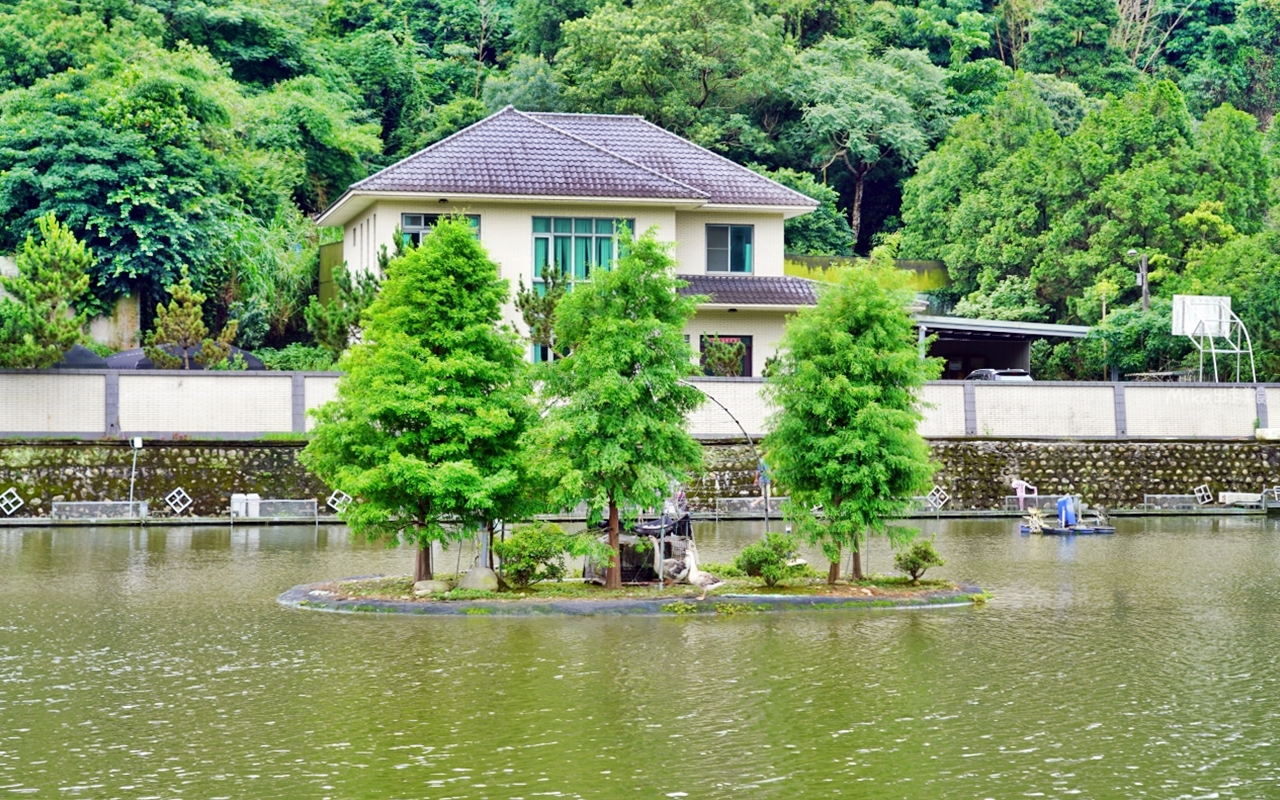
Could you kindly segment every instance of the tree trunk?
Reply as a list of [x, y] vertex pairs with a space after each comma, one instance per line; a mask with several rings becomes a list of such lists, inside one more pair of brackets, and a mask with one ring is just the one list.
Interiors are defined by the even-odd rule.
[[620, 542], [619, 517], [618, 506], [610, 495], [609, 506], [609, 545], [612, 551], [610, 564], [606, 576], [605, 589], [621, 589]]
[[414, 581], [432, 580], [433, 576], [431, 558], [431, 544], [419, 545], [415, 560]]
[[864, 190], [865, 172], [860, 170], [855, 172], [856, 180], [853, 202], [850, 207], [850, 224], [852, 231], [854, 253], [859, 243], [861, 219], [861, 208]]
[[864, 579], [862, 568], [861, 556], [860, 549], [854, 549], [852, 553], [851, 578], [852, 581], [860, 581]]
[[827, 582], [830, 585], [834, 585], [838, 580], [839, 578], [841, 555], [837, 549], [837, 558], [830, 562], [829, 567]]

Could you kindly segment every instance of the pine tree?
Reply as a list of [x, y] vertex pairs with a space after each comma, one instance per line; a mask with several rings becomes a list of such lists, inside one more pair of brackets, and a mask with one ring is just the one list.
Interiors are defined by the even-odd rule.
[[593, 517], [607, 510], [609, 543], [613, 556], [606, 578], [606, 588], [620, 588], [620, 508], [659, 507], [672, 485], [701, 463], [701, 447], [686, 431], [686, 418], [704, 399], [700, 391], [682, 381], [698, 371], [682, 331], [696, 309], [696, 299], [679, 296], [672, 257], [649, 233], [630, 245], [613, 269], [594, 271], [590, 282], [579, 284], [560, 301], [556, 314], [556, 343], [569, 354], [552, 362], [546, 374], [545, 391], [551, 403], [545, 424], [537, 433], [547, 460], [542, 464], [557, 484], [553, 494], [564, 508], [586, 501]]
[[37, 219], [40, 242], [29, 234], [16, 257], [18, 276], [0, 277], [0, 287], [10, 296], [0, 300], [0, 368], [47, 368], [60, 361], [65, 351], [82, 337], [87, 313], [75, 311], [75, 304], [89, 288], [88, 272], [94, 264], [94, 256], [68, 228], [57, 221], [52, 213]]
[[[210, 338], [208, 329], [203, 320], [203, 306], [206, 296], [193, 288], [190, 277], [184, 269], [182, 281], [166, 288], [172, 298], [167, 305], [157, 304], [157, 315], [154, 328], [147, 334], [144, 347], [145, 354], [158, 369], [192, 369], [193, 362], [208, 369], [222, 365], [229, 358], [231, 345], [238, 327], [238, 321], [230, 320], [216, 338]], [[180, 351], [176, 355], [168, 351], [167, 347], [173, 347]]]

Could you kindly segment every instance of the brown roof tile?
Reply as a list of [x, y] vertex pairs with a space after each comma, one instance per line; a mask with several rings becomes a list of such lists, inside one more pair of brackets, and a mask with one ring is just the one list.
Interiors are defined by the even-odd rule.
[[684, 200], [747, 205], [817, 206], [815, 201], [636, 117], [580, 114], [526, 114], [509, 107], [349, 187], [354, 191], [427, 192], [531, 196], [605, 197]]
[[803, 306], [817, 304], [816, 282], [807, 279], [788, 276], [718, 275], [695, 274], [676, 276], [689, 284], [679, 290], [684, 296], [705, 295], [708, 303], [746, 306], [759, 305]]

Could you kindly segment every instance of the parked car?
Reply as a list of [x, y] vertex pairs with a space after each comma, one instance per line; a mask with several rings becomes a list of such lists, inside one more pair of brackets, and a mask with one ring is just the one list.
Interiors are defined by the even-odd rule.
[[1020, 369], [993, 369], [987, 368], [974, 370], [966, 376], [965, 380], [986, 380], [1008, 382], [1018, 382], [1033, 381], [1032, 377], [1028, 371]]

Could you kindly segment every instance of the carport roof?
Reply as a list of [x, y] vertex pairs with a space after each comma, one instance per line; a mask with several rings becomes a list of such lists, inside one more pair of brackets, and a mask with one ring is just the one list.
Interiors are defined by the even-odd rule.
[[951, 338], [972, 339], [994, 339], [1025, 340], [1041, 338], [1085, 338], [1093, 328], [1086, 326], [995, 320], [988, 320], [938, 316], [915, 316], [915, 322], [928, 333], [934, 333]]

